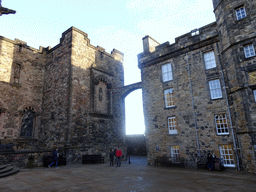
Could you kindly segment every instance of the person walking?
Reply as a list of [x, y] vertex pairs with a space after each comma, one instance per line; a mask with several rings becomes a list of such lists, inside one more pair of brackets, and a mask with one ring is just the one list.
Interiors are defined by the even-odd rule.
[[110, 161], [110, 166], [113, 166], [114, 164], [114, 156], [115, 154], [113, 149], [110, 149], [110, 155], [109, 153]]
[[48, 164], [48, 168], [52, 167], [50, 166], [54, 164], [54, 161], [56, 163], [55, 168], [58, 169], [59, 168], [58, 165], [58, 156], [59, 158], [58, 148], [56, 148], [56, 149], [53, 153], [52, 155], [54, 160], [53, 161], [49, 166]]
[[120, 167], [121, 165], [121, 159], [122, 153], [121, 149], [118, 148], [120, 147], [116, 147], [116, 152], [117, 166], [115, 167]]

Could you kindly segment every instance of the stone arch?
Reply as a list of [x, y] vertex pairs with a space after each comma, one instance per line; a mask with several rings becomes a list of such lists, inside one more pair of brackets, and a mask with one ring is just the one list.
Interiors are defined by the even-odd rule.
[[23, 111], [21, 122], [20, 129], [20, 137], [27, 138], [33, 138], [34, 133], [35, 121], [35, 115], [36, 117], [34, 109], [31, 107], [26, 107]]
[[40, 111], [36, 106], [32, 104], [28, 105], [26, 104], [21, 105], [18, 109], [18, 111], [22, 114], [25, 109], [26, 111], [26, 107], [27, 109], [32, 108], [33, 108], [33, 109], [36, 114], [40, 113]]
[[28, 105], [22, 104], [18, 109], [20, 115], [19, 126], [19, 134], [21, 138], [34, 138], [38, 128], [38, 116], [40, 113], [40, 112], [37, 107], [36, 107], [33, 105]]
[[103, 75], [100, 75], [96, 77], [95, 78], [94, 82], [96, 86], [97, 85], [99, 84], [99, 80], [100, 81], [104, 82], [107, 86], [108, 89], [111, 89], [112, 87], [110, 82], [107, 77]]
[[138, 83], [131, 84], [123, 87], [121, 89], [121, 96], [123, 99], [132, 92], [138, 89], [142, 89], [142, 82], [138, 82]]
[[112, 110], [111, 111], [112, 99], [111, 93], [112, 85], [108, 77], [103, 74], [100, 74], [94, 78], [93, 95], [93, 111], [106, 114], [110, 114]]

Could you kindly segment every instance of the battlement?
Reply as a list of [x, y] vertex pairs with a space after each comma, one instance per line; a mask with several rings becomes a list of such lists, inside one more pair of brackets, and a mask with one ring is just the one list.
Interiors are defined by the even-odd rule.
[[95, 46], [90, 44], [90, 39], [88, 38], [88, 34], [72, 26], [64, 32], [62, 33], [62, 37], [60, 39], [60, 43], [48, 51], [48, 53], [52, 52], [53, 51], [61, 46], [65, 40], [66, 39], [70, 37], [71, 38], [67, 41], [71, 44], [74, 39], [75, 33], [79, 34], [83, 36], [82, 40], [86, 41], [86, 45], [91, 48], [100, 52], [117, 60], [122, 61], [123, 61], [123, 56], [124, 54], [119, 51], [115, 49], [114, 48], [110, 55], [110, 53], [106, 52], [104, 48], [100, 46], [95, 47]]
[[47, 51], [47, 48], [45, 48], [41, 46], [39, 46], [39, 49], [37, 49], [27, 45], [27, 42], [20, 40], [15, 38], [15, 40], [12, 40], [2, 36], [0, 36], [0, 40], [8, 42], [14, 44], [12, 45], [17, 45], [22, 47], [23, 48], [39, 53], [44, 53], [42, 52]]

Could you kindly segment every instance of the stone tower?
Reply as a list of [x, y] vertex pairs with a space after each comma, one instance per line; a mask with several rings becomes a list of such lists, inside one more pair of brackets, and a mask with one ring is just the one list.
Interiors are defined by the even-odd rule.
[[231, 115], [234, 127], [233, 128], [236, 136], [238, 156], [239, 156], [240, 166], [248, 171], [255, 169], [256, 163], [255, 159], [256, 147], [256, 99], [256, 83], [255, 79], [256, 69], [256, 60], [254, 48], [256, 44], [256, 34], [255, 30], [256, 22], [255, 18], [256, 16], [256, 2], [253, 0], [213, 0], [214, 11], [216, 19], [218, 33], [220, 38], [219, 49], [223, 67], [229, 103], [230, 105]]

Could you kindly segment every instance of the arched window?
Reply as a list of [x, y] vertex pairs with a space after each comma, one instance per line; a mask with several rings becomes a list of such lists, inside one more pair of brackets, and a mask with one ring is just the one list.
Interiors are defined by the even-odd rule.
[[32, 138], [33, 134], [33, 128], [35, 117], [35, 113], [33, 108], [29, 107], [24, 110], [24, 114], [22, 118], [21, 126], [21, 130], [20, 135], [21, 137]]
[[14, 70], [14, 83], [19, 84], [20, 82], [20, 75], [21, 65], [20, 64], [16, 64]]

